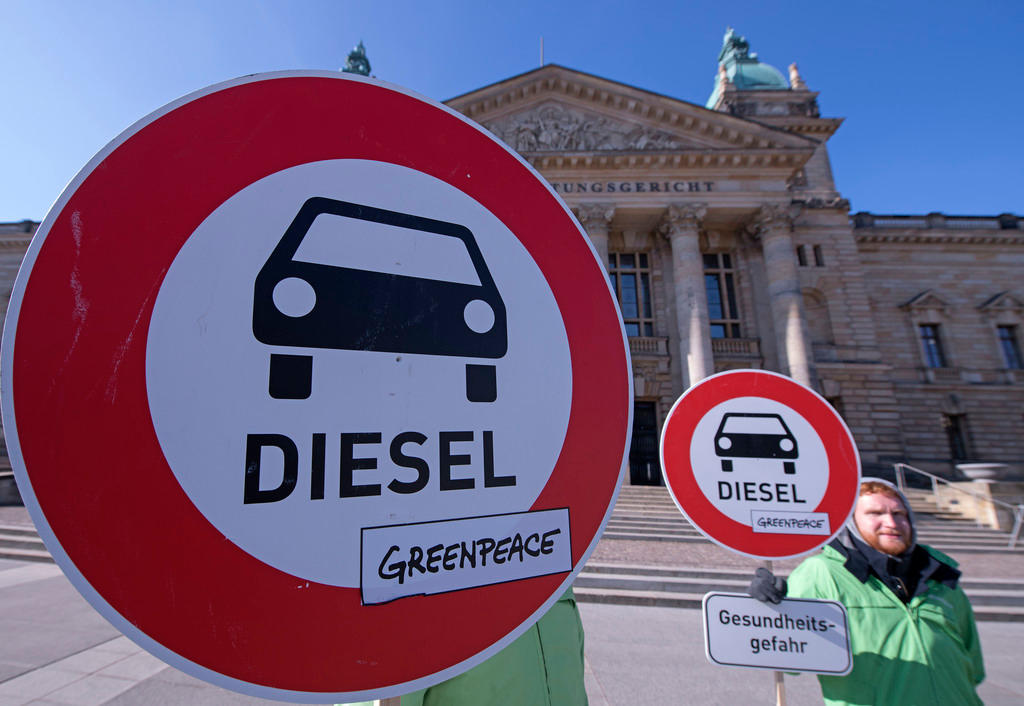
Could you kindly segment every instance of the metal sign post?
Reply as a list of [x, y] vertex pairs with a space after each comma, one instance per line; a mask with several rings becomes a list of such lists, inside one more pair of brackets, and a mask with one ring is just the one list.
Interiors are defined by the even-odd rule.
[[[786, 702], [784, 676], [784, 672], [776, 670], [774, 673], [774, 680], [776, 700], [776, 706], [786, 706]], [[764, 560], [764, 567], [770, 572], [774, 573], [772, 560]]]

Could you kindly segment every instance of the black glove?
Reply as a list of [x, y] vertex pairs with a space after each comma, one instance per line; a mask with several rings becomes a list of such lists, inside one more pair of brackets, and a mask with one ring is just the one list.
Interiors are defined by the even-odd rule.
[[762, 567], [757, 569], [748, 590], [750, 596], [762, 602], [777, 604], [787, 595], [787, 583], [785, 578], [775, 576], [769, 569]]

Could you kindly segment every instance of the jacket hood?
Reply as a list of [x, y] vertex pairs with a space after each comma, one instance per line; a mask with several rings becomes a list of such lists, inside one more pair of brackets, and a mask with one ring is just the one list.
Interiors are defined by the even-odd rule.
[[871, 574], [875, 574], [891, 591], [905, 603], [913, 596], [927, 590], [926, 582], [930, 579], [952, 587], [956, 587], [960, 574], [953, 562], [943, 555], [934, 553], [918, 543], [913, 511], [904, 495], [890, 482], [878, 478], [866, 477], [861, 482], [877, 482], [894, 490], [906, 509], [911, 530], [911, 544], [905, 552], [898, 556], [890, 556], [870, 546], [858, 530], [852, 516], [829, 546], [844, 557], [844, 567], [861, 582], [866, 582]]

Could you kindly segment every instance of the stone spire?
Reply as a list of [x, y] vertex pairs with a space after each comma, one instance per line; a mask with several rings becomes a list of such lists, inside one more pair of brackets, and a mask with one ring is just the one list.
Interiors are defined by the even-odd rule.
[[370, 76], [371, 67], [367, 57], [365, 48], [361, 39], [358, 44], [348, 53], [346, 64], [341, 70], [347, 73], [352, 73], [366, 76]]
[[794, 62], [788, 66], [790, 86], [791, 90], [808, 90], [806, 85], [799, 72], [798, 65]]

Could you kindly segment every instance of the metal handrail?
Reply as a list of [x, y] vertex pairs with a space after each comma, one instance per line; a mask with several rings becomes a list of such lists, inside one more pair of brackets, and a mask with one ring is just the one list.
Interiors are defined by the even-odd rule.
[[1014, 523], [1008, 543], [1009, 550], [1015, 548], [1024, 522], [1024, 504], [1013, 504], [990, 497], [985, 496], [955, 485], [947, 479], [903, 463], [894, 464], [897, 486], [901, 492], [906, 493], [905, 469], [927, 477], [931, 479], [932, 492], [937, 505], [939, 503], [938, 484], [943, 483], [955, 490], [991, 504], [1002, 506], [1008, 509], [1013, 513]]

